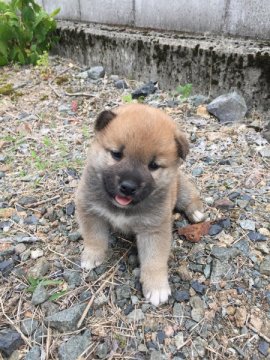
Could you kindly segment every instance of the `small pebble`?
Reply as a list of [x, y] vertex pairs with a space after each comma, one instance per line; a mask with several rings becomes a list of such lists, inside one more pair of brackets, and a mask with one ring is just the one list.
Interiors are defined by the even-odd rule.
[[131, 313], [131, 312], [134, 308], [132, 304], [128, 304], [126, 308], [124, 309], [124, 313], [126, 316]]
[[160, 344], [163, 344], [166, 336], [165, 337], [165, 332], [163, 330], [159, 330], [158, 332], [157, 330], [157, 339]]
[[128, 322], [138, 322], [144, 319], [145, 316], [142, 310], [140, 309], [135, 309], [127, 315]]
[[223, 227], [221, 225], [217, 224], [212, 224], [214, 225], [211, 225], [209, 230], [208, 233], [210, 236], [214, 236], [218, 234], [222, 231]]
[[267, 239], [267, 237], [263, 235], [259, 232], [254, 231], [250, 231], [248, 234], [249, 239], [253, 241], [266, 241]]
[[189, 301], [190, 295], [189, 297], [189, 292], [184, 290], [179, 290], [175, 291], [173, 295], [174, 299], [178, 302]]
[[255, 222], [251, 220], [247, 219], [243, 219], [245, 220], [241, 220], [239, 223], [242, 229], [246, 230], [255, 231]]
[[33, 259], [37, 259], [43, 256], [44, 254], [43, 250], [39, 249], [35, 249], [37, 250], [32, 250], [31, 253], [31, 258]]
[[67, 216], [71, 216], [74, 215], [75, 211], [75, 206], [74, 202], [71, 202], [67, 204], [65, 210], [65, 212]]
[[203, 173], [203, 169], [201, 168], [194, 168], [192, 171], [192, 176], [196, 177], [200, 177]]
[[225, 199], [220, 199], [216, 201], [215, 200], [214, 206], [219, 209], [228, 210], [233, 208], [234, 207], [234, 203], [229, 199], [223, 198]]
[[74, 242], [79, 240], [83, 238], [82, 237], [81, 234], [77, 231], [75, 232], [69, 233], [68, 236], [68, 240], [73, 241], [74, 241]]
[[263, 340], [259, 342], [259, 344], [258, 348], [259, 352], [265, 356], [267, 356], [268, 355], [269, 345], [266, 341]]
[[34, 291], [31, 301], [33, 305], [38, 305], [46, 301], [49, 297], [49, 295], [46, 289], [43, 285], [38, 285]]
[[114, 86], [118, 89], [128, 89], [128, 86], [126, 82], [124, 81], [126, 80], [120, 80], [122, 79], [115, 81]]
[[192, 287], [196, 292], [197, 293], [202, 295], [204, 294], [206, 290], [206, 286], [202, 284], [197, 281], [192, 281], [191, 285]]

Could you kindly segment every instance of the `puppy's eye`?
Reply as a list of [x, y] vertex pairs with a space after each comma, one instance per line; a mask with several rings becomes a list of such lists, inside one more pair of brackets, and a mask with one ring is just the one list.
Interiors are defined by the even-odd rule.
[[115, 151], [111, 150], [110, 153], [113, 159], [116, 159], [114, 160], [120, 161], [122, 159], [123, 155], [124, 154], [120, 151]]
[[151, 161], [148, 166], [149, 170], [152, 171], [156, 170], [160, 168], [160, 164], [159, 166], [155, 161]]

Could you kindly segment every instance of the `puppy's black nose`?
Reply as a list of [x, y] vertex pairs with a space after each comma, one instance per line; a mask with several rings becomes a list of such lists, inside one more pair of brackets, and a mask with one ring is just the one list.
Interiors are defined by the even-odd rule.
[[119, 188], [122, 194], [127, 195], [125, 196], [130, 196], [134, 195], [138, 187], [138, 185], [132, 180], [124, 180], [120, 183]]

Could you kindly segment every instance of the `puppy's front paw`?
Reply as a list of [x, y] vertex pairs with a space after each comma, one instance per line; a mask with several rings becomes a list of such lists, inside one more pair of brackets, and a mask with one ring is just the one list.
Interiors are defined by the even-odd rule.
[[189, 213], [188, 217], [191, 222], [194, 223], [198, 223], [204, 221], [206, 217], [205, 213], [199, 210], [195, 210], [194, 212], [190, 213]]
[[142, 281], [143, 289], [143, 293], [146, 299], [152, 303], [153, 305], [158, 306], [159, 304], [167, 302], [169, 295], [171, 295], [171, 291], [167, 278], [162, 279], [160, 278], [154, 279], [150, 277], [149, 276], [149, 280], [140, 280]]
[[81, 260], [81, 267], [87, 270], [91, 270], [96, 267], [100, 265], [104, 261], [106, 254], [106, 253], [104, 250], [100, 249], [89, 248], [85, 248], [82, 253]]
[[188, 206], [185, 210], [185, 213], [190, 221], [193, 223], [198, 223], [204, 221], [206, 217], [203, 207], [203, 203], [198, 199], [199, 200], [195, 201]]

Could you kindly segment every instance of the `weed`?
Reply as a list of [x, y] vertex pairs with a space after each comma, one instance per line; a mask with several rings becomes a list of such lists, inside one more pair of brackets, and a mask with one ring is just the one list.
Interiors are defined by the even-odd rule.
[[8, 83], [0, 87], [0, 95], [9, 95], [13, 93], [14, 92], [13, 85], [14, 84]]
[[47, 136], [46, 135], [43, 139], [43, 143], [45, 146], [46, 147], [51, 147], [52, 145], [52, 140]]
[[36, 64], [40, 56], [44, 51], [48, 51], [56, 41], [57, 39], [53, 32], [56, 30], [56, 22], [54, 18], [61, 9], [54, 10], [51, 14], [47, 14], [42, 7], [33, 0], [12, 0], [8, 2], [0, 0], [0, 67], [11, 62], [17, 62], [21, 64]]
[[[26, 287], [26, 292], [34, 293], [34, 292], [39, 285], [48, 286], [54, 286], [61, 285], [63, 284], [63, 280], [53, 280], [45, 278], [36, 278], [30, 277], [27, 279], [29, 285], [27, 289]], [[66, 290], [62, 290], [54, 293], [49, 298], [50, 301], [56, 300], [62, 296], [67, 292]]]
[[47, 160], [43, 161], [40, 156], [35, 152], [37, 151], [31, 150], [30, 155], [31, 153], [32, 158], [34, 161], [35, 166], [37, 170], [41, 171], [46, 169], [48, 166], [49, 162]]
[[122, 96], [122, 101], [125, 103], [131, 103], [132, 101], [132, 95], [131, 94], [127, 94]]
[[178, 86], [173, 94], [174, 96], [178, 96], [181, 101], [186, 101], [190, 96], [192, 92], [192, 84], [189, 83], [182, 86], [180, 85]]

